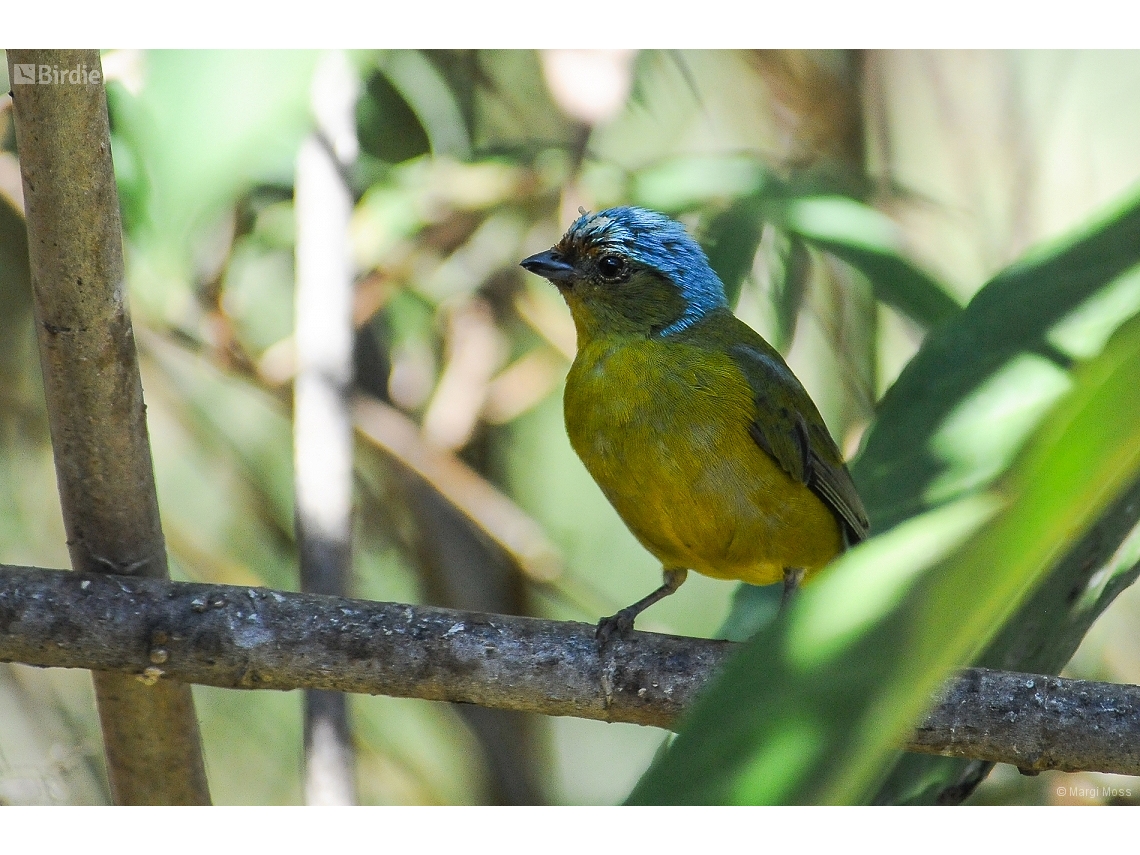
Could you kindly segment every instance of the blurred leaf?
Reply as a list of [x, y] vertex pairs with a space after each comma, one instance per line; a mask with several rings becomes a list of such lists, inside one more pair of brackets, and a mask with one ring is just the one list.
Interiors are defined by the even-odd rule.
[[[544, 81], [537, 50], [478, 50], [473, 58], [453, 56], [464, 52], [454, 51], [450, 62], [441, 63], [440, 52], [429, 52], [429, 57], [443, 68], [446, 76], [456, 87], [459, 68], [464, 65], [475, 65], [468, 86], [460, 96], [470, 89], [472, 139], [478, 154], [487, 157], [504, 156], [521, 163], [530, 163], [557, 154], [569, 164], [569, 152], [579, 131], [577, 126], [556, 106]], [[569, 175], [567, 171], [558, 182], [558, 186]]]
[[386, 53], [380, 60], [380, 68], [392, 86], [412, 109], [430, 141], [432, 154], [447, 155], [463, 160], [471, 156], [470, 131], [465, 120], [462, 105], [445, 77], [420, 50], [393, 50]]
[[10, 428], [23, 433], [17, 419], [30, 417], [33, 409], [43, 430], [38, 432], [46, 435], [46, 422], [43, 418], [42, 387], [38, 371], [39, 362], [33, 318], [31, 280], [29, 267], [27, 237], [24, 220], [4, 196], [0, 195], [0, 310], [0, 387], [0, 438], [4, 438]]
[[362, 150], [388, 163], [398, 163], [426, 153], [431, 149], [427, 134], [412, 108], [381, 72], [377, 71], [369, 77], [363, 95], [357, 104], [357, 130]]
[[473, 140], [476, 135], [476, 101], [479, 90], [490, 86], [491, 80], [482, 68], [479, 51], [472, 49], [430, 49], [422, 51], [424, 55], [446, 81], [456, 101], [464, 125], [468, 130], [468, 137]]
[[772, 284], [773, 289], [772, 300], [775, 311], [776, 331], [771, 344], [784, 353], [791, 345], [799, 315], [810, 279], [812, 262], [809, 252], [803, 241], [794, 235], [783, 236], [779, 277], [774, 276]]
[[841, 196], [813, 196], [789, 199], [772, 206], [771, 214], [776, 222], [815, 246], [827, 251], [858, 269], [871, 282], [876, 298], [894, 307], [925, 327], [936, 327], [957, 315], [962, 309], [942, 285], [903, 256], [901, 252], [901, 238], [895, 225], [886, 215], [853, 199]]
[[788, 157], [798, 163], [812, 164], [831, 160], [843, 163], [851, 172], [862, 173], [865, 143], [863, 98], [860, 92], [860, 60], [856, 51], [754, 50], [746, 53], [747, 60], [761, 75], [771, 93], [773, 104], [772, 115], [790, 141]]
[[726, 197], [736, 200], [709, 224], [711, 251], [724, 236], [733, 235], [722, 261], [729, 278], [722, 277], [732, 297], [736, 287], [729, 279], [737, 275], [745, 247], [754, 240], [759, 243], [760, 218], [766, 218], [788, 232], [852, 265], [870, 280], [876, 298], [898, 309], [925, 327], [934, 328], [956, 316], [962, 309], [944, 286], [905, 257], [900, 230], [885, 214], [846, 195], [821, 195], [828, 186], [839, 186], [830, 176], [800, 175], [795, 182], [783, 182], [768, 174], [759, 163], [745, 156], [676, 158], [642, 170], [634, 177], [633, 198], [639, 204], [676, 214]]
[[781, 586], [774, 585], [762, 586], [740, 583], [734, 592], [730, 612], [714, 637], [735, 641], [746, 641], [774, 620], [777, 616], [782, 595]]
[[147, 222], [150, 187], [149, 175], [142, 154], [139, 149], [139, 137], [145, 124], [145, 112], [138, 100], [118, 81], [109, 81], [106, 86], [113, 155], [113, 161], [124, 233], [129, 234], [145, 226]]
[[827, 575], [803, 591], [782, 619], [749, 641], [695, 707], [669, 751], [650, 770], [629, 797], [632, 803], [853, 803], [869, 798], [908, 732], [951, 671], [967, 663], [1076, 536], [1086, 530], [1140, 471], [1140, 320], [1132, 320], [1114, 336], [1102, 354], [1075, 371], [1076, 388], [1049, 414], [998, 489], [962, 498], [910, 520], [845, 554]]
[[[452, 539], [476, 541], [485, 561], [505, 564], [521, 575], [541, 583], [553, 582], [562, 572], [560, 556], [539, 525], [481, 475], [470, 468], [450, 452], [438, 448], [423, 439], [417, 425], [397, 410], [383, 402], [361, 396], [354, 403], [354, 417], [361, 436], [382, 453], [396, 474], [417, 493], [416, 501], [421, 505], [434, 507], [435, 520], [425, 518], [421, 525], [426, 528], [448, 525], [453, 529]], [[435, 544], [432, 548], [441, 549], [448, 544]]]
[[159, 500], [172, 556], [193, 578], [236, 584], [262, 584], [290, 588], [296, 583], [296, 559], [293, 541], [293, 510], [291, 436], [287, 412], [278, 400], [239, 377], [219, 371], [216, 366], [152, 332], [139, 329], [140, 362], [146, 388]]
[[755, 159], [743, 156], [695, 156], [672, 159], [642, 170], [634, 176], [633, 201], [637, 204], [669, 213], [675, 213], [691, 209], [709, 201], [746, 197], [759, 192], [766, 179], [765, 170]]
[[724, 284], [729, 304], [736, 304], [745, 277], [750, 273], [761, 238], [763, 222], [760, 207], [753, 197], [744, 197], [714, 216], [703, 231], [702, 242], [711, 266]]
[[156, 51], [146, 53], [144, 86], [133, 100], [122, 88], [112, 103], [120, 135], [141, 160], [149, 193], [145, 207], [153, 233], [168, 243], [184, 241], [190, 228], [233, 200], [257, 179], [291, 181], [296, 146], [309, 126], [309, 80], [317, 56], [315, 52], [265, 51]]
[[[231, 250], [222, 283], [222, 303], [226, 316], [233, 325], [235, 336], [246, 353], [259, 356], [270, 346], [286, 338], [293, 331], [294, 259], [292, 248], [267, 248], [261, 235], [257, 234], [238, 240]], [[292, 205], [286, 205], [287, 212], [292, 215]]]

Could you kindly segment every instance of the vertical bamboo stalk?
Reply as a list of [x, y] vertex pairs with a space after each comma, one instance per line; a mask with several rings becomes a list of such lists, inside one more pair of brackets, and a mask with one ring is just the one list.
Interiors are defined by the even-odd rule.
[[[350, 396], [353, 379], [353, 270], [348, 228], [354, 200], [341, 170], [356, 159], [355, 107], [358, 81], [343, 51], [327, 52], [318, 63], [312, 86], [312, 106], [318, 128], [302, 143], [296, 166], [295, 205], [297, 229], [296, 252], [296, 335], [297, 369], [294, 410], [296, 524], [302, 591], [346, 596], [351, 566], [351, 531], [353, 436]], [[355, 765], [346, 695], [336, 692], [307, 689], [305, 696], [305, 802], [309, 804], [356, 804]]]
[[[73, 570], [168, 578], [167, 559], [160, 523], [137, 358], [125, 294], [120, 214], [111, 155], [107, 107], [98, 50], [8, 50], [17, 146], [22, 174], [38, 340], [61, 504]], [[199, 731], [189, 686], [163, 682], [147, 685], [128, 675], [93, 672], [112, 796], [118, 804], [209, 804]], [[162, 630], [155, 628], [151, 661], [161, 665]]]

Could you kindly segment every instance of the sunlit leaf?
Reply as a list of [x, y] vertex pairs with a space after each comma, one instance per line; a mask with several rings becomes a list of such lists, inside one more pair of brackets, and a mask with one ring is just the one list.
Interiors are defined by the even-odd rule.
[[[1132, 298], [1106, 300], [1098, 295], [1123, 288], [1128, 295], [1137, 285], [1128, 269], [1140, 261], [1140, 202], [1134, 202], [1076, 239], [1045, 249], [994, 277], [955, 320], [933, 333], [881, 401], [877, 418], [868, 432], [862, 452], [853, 467], [853, 475], [868, 508], [874, 530], [882, 531], [924, 509], [976, 488], [1001, 471], [1020, 445], [1005, 438], [982, 458], [968, 446], [984, 440], [999, 443], [997, 434], [1026, 433], [1059, 392], [1056, 371], [1067, 369], [1072, 358], [1049, 340], [1052, 328], [1072, 323], [1073, 313], [1096, 300], [1100, 340], [1135, 311]], [[955, 427], [968, 421], [984, 430], [982, 436]], [[969, 458], [985, 469], [985, 478], [971, 472]]]
[[127, 270], [138, 315], [184, 324], [194, 305], [193, 281], [200, 255], [215, 256], [226, 247], [213, 232], [240, 195], [259, 182], [291, 186], [296, 147], [311, 125], [309, 83], [318, 52], [156, 51], [145, 54], [141, 90], [133, 96], [120, 86], [109, 101], [116, 132], [112, 140], [124, 188], [128, 250], [134, 253]]
[[[1089, 228], [1083, 235], [1054, 242], [993, 279], [957, 319], [932, 336], [880, 405], [879, 418], [852, 470], [876, 527], [890, 526], [919, 508], [985, 484], [1003, 467], [1067, 381], [1062, 369], [1070, 358], [1095, 353], [1123, 320], [1135, 312], [1140, 295], [1140, 278], [1134, 266], [1140, 259], [1140, 203], [1130, 201]], [[1115, 575], [1106, 572], [1106, 564], [1136, 523], [1134, 500], [1120, 499], [1087, 537], [1064, 556], [972, 665], [1057, 674], [1073, 654], [1090, 625], [1119, 592], [1136, 578], [1137, 568], [1130, 564]], [[961, 799], [987, 773], [988, 763], [909, 755], [903, 757], [878, 795], [877, 801]], [[1076, 596], [1096, 578], [1105, 580], [1091, 600]]]
[[[942, 372], [957, 373], [951, 389], [994, 387], [986, 372], [1001, 376], [989, 360], [971, 360], [954, 369], [951, 354], [955, 342], [996, 349], [1009, 361], [1032, 359], [1042, 377], [1070, 357], [1086, 356], [1102, 347], [1105, 337], [1140, 306], [1140, 275], [1135, 265], [1139, 260], [1140, 204], [1132, 202], [1107, 217], [1082, 238], [1050, 245], [993, 280], [996, 296], [980, 294], [963, 315], [969, 327], [951, 335], [953, 340], [934, 358], [921, 355], [904, 373], [923, 372], [906, 379], [898, 406], [918, 397], [917, 385]], [[1115, 503], [1092, 531], [1069, 551], [975, 661], [975, 665], [1056, 674], [1072, 656], [1094, 620], [1140, 572], [1140, 566], [1117, 550], [1136, 525], [1140, 482]], [[988, 771], [988, 764], [966, 760], [906, 755], [899, 762], [876, 798], [881, 801], [935, 801], [969, 792]], [[915, 418], [910, 427], [918, 436], [931, 430], [946, 438], [946, 425], [954, 422], [923, 392], [927, 405], [905, 417], [892, 400], [885, 400], [881, 418]], [[930, 484], [945, 483], [946, 474], [914, 465], [910, 473], [890, 473], [888, 489], [902, 495], [919, 488], [930, 498]], [[874, 466], [866, 455], [881, 455], [887, 448], [873, 440], [855, 467], [856, 480], [884, 467]], [[1008, 338], [994, 321], [1010, 317], [1013, 334]], [[982, 430], [971, 441], [971, 445], [994, 435]], [[987, 465], [991, 472], [1002, 463], [992, 458]], [[1032, 353], [1010, 355], [1019, 346]], [[1027, 390], [1011, 390], [1024, 399]], [[988, 311], [996, 316], [986, 324]], [[1025, 332], [1026, 318], [1033, 324]]]
[[121, 91], [111, 105], [116, 108], [117, 129], [141, 162], [136, 167], [145, 172], [148, 194], [144, 207], [152, 232], [170, 244], [185, 240], [188, 229], [232, 200], [257, 179], [291, 181], [296, 146], [309, 126], [309, 79], [318, 55], [314, 52], [154, 51], [146, 53], [144, 83], [137, 97]]

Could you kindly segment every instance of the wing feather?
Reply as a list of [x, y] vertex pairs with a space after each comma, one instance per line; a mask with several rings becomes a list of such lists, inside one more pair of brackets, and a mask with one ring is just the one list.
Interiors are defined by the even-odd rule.
[[866, 510], [837, 447], [810, 397], [778, 353], [759, 336], [749, 329], [748, 343], [733, 346], [730, 353], [752, 387], [759, 416], [749, 427], [750, 434], [759, 447], [777, 461], [783, 469], [797, 481], [806, 485], [828, 505], [842, 525], [847, 543], [851, 545], [866, 538], [869, 528]]

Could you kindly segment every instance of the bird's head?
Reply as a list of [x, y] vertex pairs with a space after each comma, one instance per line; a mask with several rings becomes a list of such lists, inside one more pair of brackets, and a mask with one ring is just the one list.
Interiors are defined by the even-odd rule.
[[711, 310], [727, 305], [723, 284], [712, 270], [702, 249], [679, 223], [659, 213], [635, 207], [616, 207], [595, 214], [583, 213], [554, 247], [523, 260], [520, 266], [553, 282], [568, 302], [580, 339], [609, 334], [657, 336], [673, 334], [690, 326]]

